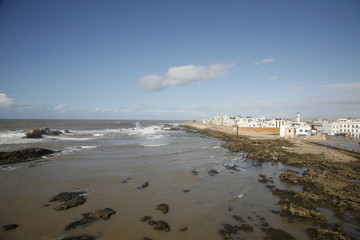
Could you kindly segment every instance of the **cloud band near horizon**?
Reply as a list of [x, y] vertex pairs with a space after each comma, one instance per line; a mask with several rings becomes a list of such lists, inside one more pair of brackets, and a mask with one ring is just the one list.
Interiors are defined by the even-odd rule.
[[139, 79], [139, 88], [145, 91], [162, 91], [171, 86], [182, 86], [187, 85], [198, 82], [202, 82], [208, 80], [224, 77], [233, 64], [225, 64], [219, 63], [206, 66], [197, 66], [191, 65], [170, 67], [165, 75], [166, 76], [152, 75], [145, 76]]

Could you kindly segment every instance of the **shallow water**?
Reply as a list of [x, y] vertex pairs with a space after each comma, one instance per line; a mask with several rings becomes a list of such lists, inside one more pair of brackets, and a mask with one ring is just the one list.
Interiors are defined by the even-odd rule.
[[[145, 237], [153, 239], [221, 239], [218, 230], [222, 228], [222, 224], [241, 225], [232, 216], [239, 215], [255, 228], [253, 233], [238, 232], [233, 239], [262, 239], [265, 235], [260, 229], [261, 217], [265, 218], [271, 227], [283, 229], [298, 239], [308, 239], [304, 229], [310, 225], [299, 222], [290, 225], [287, 220], [269, 211], [281, 209], [276, 204], [279, 200], [263, 183], [257, 182], [261, 173], [273, 178], [277, 187], [282, 188], [290, 187], [299, 188], [295, 186], [286, 186], [279, 182], [278, 176], [289, 168], [280, 164], [260, 163], [247, 159], [245, 153], [231, 153], [220, 147], [221, 140], [205, 138], [197, 134], [166, 130], [169, 126], [159, 122], [135, 122], [97, 121], [80, 124], [72, 121], [59, 121], [58, 125], [50, 126], [56, 129], [70, 129], [71, 133], [63, 136], [25, 142], [21, 139], [10, 136], [12, 140], [1, 144], [0, 150], [13, 150], [31, 146], [40, 146], [64, 151], [39, 162], [31, 162], [5, 166], [0, 169], [0, 225], [15, 223], [19, 224], [18, 228], [9, 232], [0, 231], [0, 239], [56, 239], [63, 237], [85, 234], [96, 236], [100, 239], [118, 239], [139, 240]], [[56, 211], [52, 209], [60, 203], [48, 203], [51, 197], [61, 192], [79, 190], [87, 192], [87, 203], [65, 211]], [[106, 207], [111, 208], [117, 212], [108, 221], [100, 220], [90, 225], [65, 232], [63, 227], [80, 218], [82, 214]], [[146, 223], [139, 221], [145, 215], [151, 216], [156, 220], [166, 221], [170, 226], [171, 232], [158, 232]], [[9, 135], [15, 131], [20, 132], [26, 130], [20, 123], [10, 130], [3, 125], [0, 133]], [[168, 203], [171, 211], [166, 215], [155, 209], [161, 203]], [[228, 171], [224, 165], [238, 165], [239, 171]], [[212, 169], [216, 169], [220, 173], [212, 177], [207, 173]], [[145, 189], [137, 189], [146, 181], [151, 184]], [[43, 127], [35, 121], [31, 127]], [[191, 173], [195, 168], [200, 173], [196, 176]], [[178, 231], [183, 227], [189, 228], [184, 232]], [[50, 127], [48, 122], [40, 123]]]

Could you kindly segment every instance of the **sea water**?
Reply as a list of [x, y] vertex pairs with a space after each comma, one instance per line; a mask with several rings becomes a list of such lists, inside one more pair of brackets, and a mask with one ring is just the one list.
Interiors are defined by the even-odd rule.
[[[305, 230], [309, 225], [298, 221], [290, 225], [286, 219], [272, 212], [281, 210], [277, 204], [279, 200], [264, 184], [259, 182], [259, 173], [273, 178], [278, 188], [298, 187], [283, 185], [278, 179], [279, 175], [289, 168], [281, 164], [260, 163], [247, 158], [245, 153], [231, 153], [221, 147], [221, 140], [204, 137], [199, 134], [170, 130], [174, 127], [180, 127], [181, 122], [173, 121], [42, 120], [41, 120], [0, 120], [0, 151], [10, 151], [33, 147], [40, 147], [61, 151], [36, 161], [0, 166], [0, 225], [19, 223], [19, 228], [6, 232], [0, 230], [0, 239], [55, 239], [86, 234], [102, 239], [115, 239], [140, 240], [146, 237], [152, 239], [221, 239], [218, 232], [224, 224], [239, 225], [244, 224], [234, 220], [233, 215], [240, 216], [255, 229], [252, 233], [238, 232], [233, 239], [262, 239], [265, 235], [261, 230], [261, 218], [265, 218], [272, 228], [282, 229], [299, 239], [308, 239]], [[61, 203], [48, 203], [48, 200], [59, 192], [86, 191], [87, 202], [80, 206], [63, 211], [57, 211], [53, 208]], [[82, 214], [107, 207], [117, 211], [108, 221], [100, 220], [86, 226], [65, 232], [63, 227], [81, 218]], [[27, 130], [45, 127], [64, 132], [59, 136], [46, 136], [40, 139], [23, 139]], [[141, 222], [141, 217], [149, 215], [155, 220], [163, 220], [169, 224], [171, 232], [157, 231], [145, 222]], [[169, 204], [170, 210], [166, 215], [156, 209], [156, 206], [163, 203]], [[142, 189], [141, 187], [144, 182], [149, 182], [149, 187]], [[227, 166], [236, 166], [237, 170], [228, 170]], [[209, 175], [210, 170], [219, 171], [213, 176]]]

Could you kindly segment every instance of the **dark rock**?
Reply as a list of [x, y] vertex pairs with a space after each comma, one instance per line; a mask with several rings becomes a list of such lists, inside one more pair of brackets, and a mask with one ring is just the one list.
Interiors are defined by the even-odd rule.
[[170, 231], [170, 227], [166, 222], [161, 220], [157, 221], [152, 220], [147, 223], [150, 225], [155, 225], [154, 229], [158, 231], [163, 231], [168, 232]]
[[199, 174], [199, 170], [195, 169], [193, 171], [192, 169], [192, 173], [194, 176], [198, 176]]
[[43, 136], [44, 135], [57, 136], [62, 134], [62, 132], [58, 130], [50, 130], [49, 128], [46, 128], [42, 129], [33, 129], [26, 132], [26, 136], [23, 138], [42, 138]]
[[41, 136], [47, 134], [46, 130], [42, 129], [31, 129], [33, 130], [29, 130], [26, 134], [25, 138], [41, 138], [44, 136]]
[[80, 236], [75, 236], [63, 238], [60, 239], [62, 240], [96, 240], [96, 237], [88, 235], [78, 235]]
[[236, 215], [233, 215], [233, 218], [238, 221], [243, 222], [245, 222], [245, 220], [243, 220], [240, 216]]
[[208, 173], [210, 176], [214, 176], [220, 173], [217, 171], [218, 170], [212, 169], [208, 171]]
[[324, 240], [333, 239], [350, 240], [354, 239], [346, 234], [341, 226], [336, 224], [335, 225], [323, 224], [321, 225], [305, 229], [307, 230], [308, 235], [311, 240]]
[[110, 216], [116, 213], [113, 209], [109, 208], [106, 208], [102, 210], [97, 210], [92, 212], [83, 214], [83, 218], [82, 218], [79, 220], [71, 223], [65, 227], [65, 231], [68, 231], [82, 225], [89, 224], [94, 222], [100, 219], [107, 220], [111, 217]]
[[223, 227], [226, 232], [230, 234], [234, 234], [238, 232], [237, 231], [240, 229], [236, 226], [233, 226], [229, 224], [223, 224]]
[[143, 240], [153, 240], [150, 238], [144, 237]]
[[143, 183], [141, 187], [138, 187], [138, 189], [143, 189], [148, 187], [149, 186], [149, 182], [144, 182], [146, 183]]
[[235, 171], [241, 171], [239, 170], [237, 165], [229, 166], [231, 165], [227, 165], [224, 167], [228, 170]]
[[169, 205], [164, 203], [165, 204], [159, 204], [156, 209], [159, 210], [165, 214], [167, 214], [169, 211]]
[[10, 152], [0, 152], [0, 164], [10, 164], [22, 162], [31, 161], [42, 157], [43, 156], [56, 153], [56, 151], [40, 148], [26, 148], [28, 149], [14, 151]]
[[187, 193], [191, 190], [188, 189], [183, 190], [184, 193]]
[[56, 195], [52, 197], [49, 201], [50, 202], [58, 201], [61, 202], [65, 202], [76, 198], [81, 196], [87, 192], [83, 191], [80, 191], [78, 192], [63, 192]]
[[83, 194], [87, 193], [86, 192], [80, 191], [78, 192], [63, 192], [58, 194], [50, 199], [49, 202], [59, 201], [60, 202], [64, 202], [64, 203], [54, 208], [58, 211], [66, 210], [70, 208], [75, 207], [81, 205], [86, 202], [86, 198]]
[[17, 224], [8, 224], [3, 226], [2, 225], [3, 231], [9, 231], [15, 229], [20, 225]]
[[247, 224], [243, 224], [237, 228], [240, 230], [246, 232], [253, 232], [253, 227], [251, 225]]
[[268, 228], [270, 229], [262, 229], [266, 234], [264, 240], [296, 240], [296, 238], [292, 236], [288, 233], [280, 229]]
[[269, 179], [266, 175], [260, 174], [259, 175], [260, 179], [258, 181], [262, 183], [268, 183], [266, 182], [274, 183], [274, 182], [271, 177]]
[[62, 134], [62, 132], [57, 130], [48, 130], [47, 133], [47, 135], [53, 136], [57, 136]]
[[141, 221], [144, 222], [146, 222], [152, 219], [152, 217], [150, 216], [146, 216], [142, 217]]
[[66, 210], [70, 208], [75, 207], [81, 205], [86, 202], [86, 198], [84, 196], [81, 196], [77, 197], [68, 201], [67, 201], [64, 203], [60, 205], [55, 207], [55, 210], [59, 211]]
[[181, 232], [184, 232], [188, 230], [188, 228], [186, 227], [182, 227], [178, 230]]
[[221, 229], [217, 232], [219, 232], [219, 235], [224, 239], [222, 240], [226, 240], [233, 239], [231, 235], [226, 232], [225, 230]]

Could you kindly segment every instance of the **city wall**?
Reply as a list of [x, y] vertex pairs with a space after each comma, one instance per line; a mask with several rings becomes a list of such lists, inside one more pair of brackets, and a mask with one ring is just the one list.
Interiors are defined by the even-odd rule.
[[232, 126], [228, 126], [211, 124], [205, 124], [198, 122], [185, 122], [184, 125], [197, 128], [200, 129], [207, 129], [228, 133], [238, 135], [245, 135], [248, 133], [252, 133], [257, 134], [255, 133], [262, 134], [276, 134], [280, 132], [279, 128], [261, 128], [243, 127], [239, 127], [236, 125]]

